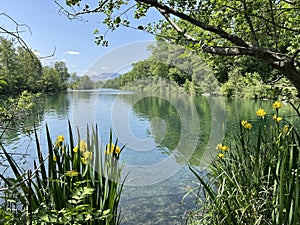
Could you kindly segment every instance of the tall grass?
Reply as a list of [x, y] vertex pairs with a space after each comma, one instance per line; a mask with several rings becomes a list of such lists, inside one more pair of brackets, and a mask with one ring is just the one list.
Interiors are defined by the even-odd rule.
[[[45, 158], [42, 153], [41, 146], [35, 131], [36, 146], [38, 158], [38, 162], [34, 162], [33, 172], [31, 169], [25, 173], [3, 147], [2, 150], [14, 174], [14, 179], [5, 177], [1, 175], [0, 177], [6, 184], [9, 189], [14, 190], [20, 190], [17, 196], [20, 199], [13, 199], [17, 195], [12, 196], [10, 191], [7, 192], [5, 210], [0, 211], [0, 220], [2, 215], [2, 222], [9, 224], [19, 224], [24, 224], [25, 221], [30, 224], [82, 224], [113, 225], [121, 223], [118, 211], [118, 205], [123, 186], [120, 181], [121, 167], [119, 164], [119, 156], [123, 148], [117, 146], [118, 139], [114, 144], [112, 137], [112, 132], [110, 132], [110, 139], [105, 151], [102, 148], [99, 140], [97, 127], [94, 129], [87, 128], [87, 136], [86, 140], [81, 139], [78, 131], [77, 145], [69, 122], [69, 143], [67, 146], [64, 136], [58, 136], [56, 141], [53, 144], [48, 127], [46, 125], [46, 131], [48, 150], [48, 154]], [[13, 209], [9, 203], [12, 201], [21, 203], [21, 207]], [[17, 215], [22, 215], [22, 218], [18, 218]]]
[[197, 178], [204, 192], [204, 198], [199, 196], [200, 206], [198, 210], [196, 210], [191, 218], [190, 224], [275, 224], [296, 225], [300, 223], [300, 136], [292, 125], [282, 119], [279, 114], [280, 109], [282, 105], [279, 101], [273, 104], [274, 110], [274, 115], [266, 115], [263, 109], [258, 109], [257, 114], [260, 118], [258, 126], [252, 128], [252, 124], [245, 120], [241, 121], [240, 126], [240, 133], [231, 138], [225, 140], [227, 144], [226, 148], [222, 145], [218, 145], [218, 155], [210, 167], [208, 173], [207, 177], [201, 177], [195, 168], [190, 168]]

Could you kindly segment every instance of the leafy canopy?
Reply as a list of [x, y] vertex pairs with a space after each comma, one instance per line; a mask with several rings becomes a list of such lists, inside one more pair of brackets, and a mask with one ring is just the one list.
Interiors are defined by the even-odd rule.
[[[106, 0], [96, 1], [72, 0], [66, 0], [66, 5], [73, 8], [66, 8], [57, 1], [61, 8], [60, 10], [67, 14], [71, 18], [77, 18], [85, 14], [96, 13], [104, 14], [105, 18], [101, 21], [107, 25], [108, 30], [114, 30], [121, 26], [129, 27], [142, 30], [166, 37], [168, 40], [210, 53], [225, 56], [236, 56], [245, 55], [253, 57], [276, 69], [290, 80], [290, 82], [300, 91], [300, 85], [299, 38], [300, 31], [298, 27], [300, 20], [300, 2], [295, 0], [204, 0], [200, 1], [190, 0], [169, 0], [165, 1], [149, 0], [140, 0], [132, 1], [124, 0], [116, 1]], [[148, 17], [153, 10], [161, 14], [162, 19], [154, 22], [143, 24], [139, 24], [141, 17]], [[108, 32], [96, 30], [96, 43], [101, 44], [106, 46], [108, 43], [104, 35]], [[170, 32], [162, 32], [167, 30]], [[134, 21], [136, 18], [138, 22]]]

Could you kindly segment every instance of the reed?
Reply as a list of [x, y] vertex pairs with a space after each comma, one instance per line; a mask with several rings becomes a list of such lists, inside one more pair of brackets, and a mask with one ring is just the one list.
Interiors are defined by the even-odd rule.
[[[113, 225], [120, 223], [120, 215], [118, 212], [118, 206], [123, 186], [123, 184], [120, 180], [121, 172], [122, 168], [119, 162], [119, 157], [124, 147], [117, 147], [118, 139], [113, 143], [112, 131], [110, 131], [110, 138], [104, 150], [98, 137], [98, 128], [87, 129], [87, 136], [86, 140], [81, 139], [79, 131], [76, 143], [70, 122], [68, 123], [69, 139], [69, 144], [66, 144], [65, 136], [58, 136], [53, 144], [48, 127], [46, 125], [46, 131], [48, 150], [48, 155], [44, 158], [41, 147], [36, 131], [35, 134], [38, 162], [34, 161], [34, 169], [25, 172], [17, 164], [8, 152], [3, 148], [1, 148], [14, 174], [14, 178], [7, 178], [1, 175], [0, 177], [10, 189], [21, 190], [19, 193], [19, 199], [13, 199], [20, 202], [22, 207], [17, 210], [6, 210], [11, 206], [7, 203], [5, 213], [2, 208], [3, 216], [2, 221], [8, 220], [13, 221], [15, 225], [20, 218], [16, 218], [16, 214], [21, 214], [28, 224], [60, 224]], [[5, 200], [11, 199], [16, 196], [6, 196]]]
[[199, 207], [190, 219], [190, 224], [276, 224], [295, 225], [300, 224], [300, 207], [299, 203], [300, 185], [300, 138], [295, 128], [281, 117], [280, 118], [279, 112], [282, 105], [279, 101], [273, 104], [274, 111], [274, 115], [269, 117], [263, 109], [258, 109], [257, 114], [260, 118], [257, 130], [252, 128], [252, 124], [243, 119], [240, 124], [240, 133], [230, 137], [226, 138], [225, 142], [230, 144], [225, 151], [222, 144], [217, 147], [219, 153], [209, 169], [206, 177], [201, 177], [196, 168], [189, 167], [197, 178], [205, 196], [204, 198], [198, 195]]

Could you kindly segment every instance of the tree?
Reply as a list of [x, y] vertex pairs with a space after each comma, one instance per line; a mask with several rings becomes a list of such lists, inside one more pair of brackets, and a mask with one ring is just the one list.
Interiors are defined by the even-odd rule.
[[65, 62], [61, 61], [59, 62], [55, 62], [54, 67], [56, 71], [57, 69], [57, 73], [58, 72], [60, 77], [63, 82], [66, 82], [70, 76], [69, 72], [68, 74], [68, 69]]
[[68, 71], [68, 69], [65, 62], [61, 61], [59, 62], [55, 62], [54, 67], [54, 69], [58, 72], [61, 82], [60, 89], [63, 90], [67, 89], [68, 84], [67, 86], [66, 81], [67, 83], [69, 76], [70, 78], [70, 75]]
[[41, 83], [40, 85], [42, 89], [43, 92], [55, 92], [61, 90], [62, 83], [61, 78], [59, 73], [56, 69], [51, 67], [46, 66], [44, 67], [43, 68], [43, 74], [42, 78], [40, 82]]
[[81, 77], [80, 77], [78, 82], [77, 89], [81, 89], [84, 90], [88, 89], [92, 89], [94, 88], [94, 84], [92, 80], [91, 80], [89, 76], [85, 75]]
[[[208, 53], [224, 56], [249, 56], [259, 60], [277, 70], [287, 78], [296, 88], [300, 94], [300, 63], [299, 58], [300, 48], [298, 40], [300, 36], [300, 30], [298, 27], [300, 20], [300, 2], [295, 0], [204, 0], [200, 1], [190, 0], [169, 0], [165, 1], [151, 0], [135, 0], [135, 4], [131, 6], [131, 1], [126, 0], [116, 1], [99, 0], [92, 5], [88, 5], [84, 2], [80, 0], [66, 0], [67, 6], [72, 7], [72, 11], [68, 12], [62, 5], [60, 10], [64, 12], [71, 18], [76, 18], [85, 14], [96, 13], [101, 13], [107, 17], [102, 21], [107, 25], [109, 29], [113, 30], [121, 26], [132, 27], [157, 34], [164, 29], [175, 31], [172, 35], [167, 37], [170, 41], [174, 40], [178, 43], [198, 49]], [[133, 25], [131, 18], [139, 19], [146, 16], [153, 8], [163, 16], [163, 20], [157, 23], [147, 24]], [[96, 37], [96, 42], [99, 44], [107, 45], [105, 38], [106, 31]], [[134, 18], [130, 17], [130, 10], [134, 10]], [[98, 29], [94, 33], [99, 33]]]
[[8, 40], [4, 38], [0, 37], [0, 76], [4, 78], [3, 79], [7, 85], [6, 86], [6, 90], [5, 88], [4, 93], [9, 94], [13, 93], [16, 87], [20, 81], [19, 70], [19, 64], [17, 59], [17, 55], [15, 49], [13, 41]]
[[78, 77], [76, 72], [70, 74], [70, 79], [69, 88], [72, 89], [76, 89], [78, 85], [79, 77]]
[[19, 64], [19, 74], [21, 77], [21, 81], [19, 85], [19, 89], [23, 90], [27, 90], [33, 92], [41, 91], [39, 85], [39, 80], [41, 79], [42, 75], [42, 65], [39, 59], [30, 51], [22, 47], [18, 47], [17, 49], [17, 53], [18, 53], [17, 57]]
[[7, 39], [0, 37], [0, 93], [8, 95], [21, 93], [24, 91], [35, 92], [33, 93], [39, 92], [46, 91], [44, 92], [64, 90], [67, 88], [67, 83], [69, 76], [68, 70], [64, 62], [55, 62], [54, 66], [53, 68], [47, 67], [43, 68], [42, 64], [38, 57], [34, 55], [32, 51], [29, 49], [24, 48], [20, 46], [16, 47], [16, 41]]

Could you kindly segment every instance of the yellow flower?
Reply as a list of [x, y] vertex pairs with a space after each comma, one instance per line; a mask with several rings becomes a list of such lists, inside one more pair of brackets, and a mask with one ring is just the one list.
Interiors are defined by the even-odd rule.
[[247, 129], [251, 129], [252, 127], [253, 126], [249, 123], [245, 124], [244, 128]]
[[80, 143], [80, 151], [83, 152], [87, 150], [87, 145], [85, 141], [83, 140], [81, 140]]
[[252, 127], [252, 125], [245, 120], [243, 120], [242, 122], [241, 120], [241, 125], [246, 129], [251, 129]]
[[57, 138], [58, 143], [59, 142], [63, 142], [64, 140], [64, 136], [63, 135], [59, 135]]
[[284, 125], [283, 129], [284, 133], [288, 133], [289, 130], [289, 126], [288, 125]]
[[120, 154], [121, 149], [119, 148], [121, 147], [117, 146], [115, 148], [115, 152], [116, 154]]
[[64, 136], [63, 135], [59, 135], [56, 140], [55, 145], [57, 147], [61, 147], [62, 145], [63, 140], [64, 142]]
[[83, 153], [83, 157], [87, 160], [88, 159], [92, 159], [92, 152], [88, 151], [86, 151]]
[[282, 107], [282, 102], [278, 101], [275, 101], [273, 104], [273, 108], [278, 109]]
[[79, 174], [79, 172], [72, 170], [70, 171], [66, 171], [65, 175], [71, 177], [78, 176]]
[[76, 145], [73, 150], [73, 152], [77, 153], [78, 151], [78, 145]]
[[106, 149], [105, 154], [109, 154], [115, 152], [116, 154], [120, 154], [121, 150], [119, 146], [115, 146], [114, 144], [107, 144], [107, 145]]
[[224, 152], [224, 151], [228, 151], [229, 149], [229, 147], [225, 145], [223, 146], [221, 143], [217, 145], [216, 149], [218, 149]]
[[266, 112], [261, 108], [259, 108], [256, 112], [256, 114], [260, 117], [264, 118], [264, 117], [266, 114]]
[[222, 146], [221, 149], [221, 151], [228, 151], [230, 149], [226, 146]]
[[87, 160], [83, 157], [82, 156], [81, 161], [85, 166], [87, 164]]
[[242, 126], [244, 127], [248, 122], [246, 120], [242, 120], [241, 123]]
[[53, 161], [55, 161], [56, 163], [57, 159], [56, 155], [53, 155]]
[[222, 145], [220, 142], [216, 147], [217, 150], [221, 149]]
[[224, 159], [225, 155], [222, 153], [220, 153], [216, 156], [220, 159]]
[[278, 122], [282, 121], [282, 117], [279, 117], [275, 114], [274, 113], [273, 119], [277, 121]]
[[113, 144], [109, 144], [111, 143], [107, 144], [106, 149], [110, 151], [112, 151], [115, 147], [116, 146], [112, 143]]

